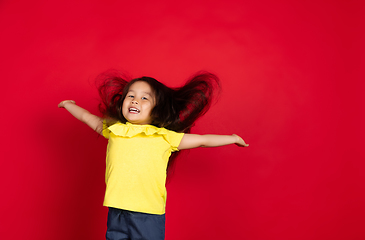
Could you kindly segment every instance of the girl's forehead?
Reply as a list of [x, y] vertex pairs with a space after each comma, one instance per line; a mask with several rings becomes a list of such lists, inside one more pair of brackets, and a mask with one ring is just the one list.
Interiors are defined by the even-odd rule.
[[151, 94], [153, 93], [153, 89], [151, 87], [147, 82], [142, 81], [138, 81], [136, 82], [135, 82], [130, 86], [128, 90], [131, 91], [139, 91], [150, 92]]

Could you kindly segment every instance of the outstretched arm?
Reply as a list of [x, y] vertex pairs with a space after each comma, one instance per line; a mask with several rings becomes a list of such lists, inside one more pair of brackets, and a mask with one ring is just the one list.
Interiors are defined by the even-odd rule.
[[184, 134], [184, 135], [178, 148], [179, 150], [195, 148], [200, 147], [215, 147], [227, 145], [231, 144], [235, 144], [241, 147], [248, 147], [249, 145], [245, 143], [243, 139], [237, 135], [236, 134], [230, 135], [212, 135], [208, 134], [206, 135], [188, 134]]
[[81, 121], [86, 124], [98, 133], [102, 135], [103, 123], [103, 119], [97, 116], [92, 114], [88, 111], [80, 107], [75, 104], [75, 101], [71, 100], [67, 100], [60, 102], [58, 105], [59, 108], [64, 108], [68, 111], [77, 119]]

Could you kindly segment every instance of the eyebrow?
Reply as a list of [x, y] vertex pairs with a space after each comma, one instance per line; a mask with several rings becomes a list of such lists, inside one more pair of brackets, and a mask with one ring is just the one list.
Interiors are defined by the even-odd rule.
[[[147, 92], [141, 92], [148, 95], [151, 97], [153, 97], [153, 95], [151, 93]], [[128, 93], [131, 92], [135, 92], [137, 91], [131, 90], [129, 90]]]

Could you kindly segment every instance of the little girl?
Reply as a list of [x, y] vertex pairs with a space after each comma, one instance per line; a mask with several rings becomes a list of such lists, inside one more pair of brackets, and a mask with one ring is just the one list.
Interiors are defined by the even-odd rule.
[[207, 111], [211, 102], [214, 86], [218, 82], [218, 78], [213, 74], [204, 72], [194, 75], [182, 88], [170, 88], [150, 77], [145, 77], [134, 79], [129, 82], [120, 76], [110, 73], [101, 75], [103, 82], [99, 87], [99, 91], [102, 101], [99, 107], [104, 117], [99, 117], [76, 105], [73, 100], [66, 100], [59, 103], [58, 107], [66, 109], [75, 117], [86, 124], [98, 133], [109, 139], [108, 143], [106, 161], [106, 189], [104, 203], [109, 209], [107, 224], [106, 240], [128, 239], [135, 240], [162, 240], [165, 234], [166, 170], [170, 164], [169, 159], [172, 153], [171, 160], [176, 156], [176, 152], [180, 150], [202, 147], [214, 147], [233, 144], [243, 147], [248, 146], [241, 137], [234, 135], [204, 135], [190, 134], [190, 129], [195, 121]]

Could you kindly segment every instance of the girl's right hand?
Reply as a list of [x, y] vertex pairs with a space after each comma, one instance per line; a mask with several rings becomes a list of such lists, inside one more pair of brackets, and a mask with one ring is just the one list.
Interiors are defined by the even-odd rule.
[[60, 108], [64, 108], [66, 103], [71, 103], [75, 104], [75, 101], [73, 100], [65, 100], [61, 102], [58, 104], [59, 109]]

